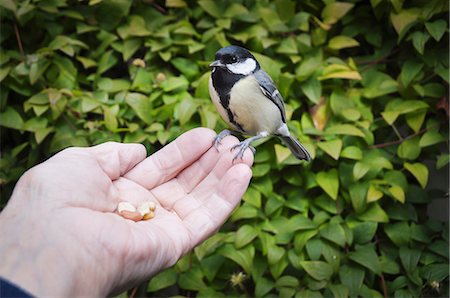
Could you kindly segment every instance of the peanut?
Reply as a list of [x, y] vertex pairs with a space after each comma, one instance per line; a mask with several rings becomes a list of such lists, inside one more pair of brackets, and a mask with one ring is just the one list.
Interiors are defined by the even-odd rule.
[[120, 213], [124, 212], [122, 211], [136, 212], [136, 208], [132, 204], [128, 202], [123, 201], [119, 203], [117, 207], [117, 211]]
[[136, 211], [133, 212], [131, 211], [124, 210], [119, 213], [122, 217], [132, 220], [136, 222], [142, 220], [143, 218], [143, 217], [140, 213]]
[[147, 202], [143, 202], [137, 209], [138, 212], [142, 215], [144, 220], [150, 219], [154, 217], [154, 210], [156, 209], [156, 205], [154, 202], [148, 201]]

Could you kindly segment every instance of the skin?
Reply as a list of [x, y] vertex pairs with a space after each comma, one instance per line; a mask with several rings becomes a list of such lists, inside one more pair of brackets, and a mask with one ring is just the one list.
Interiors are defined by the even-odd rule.
[[[72, 148], [64, 150], [43, 163], [27, 171], [20, 179], [7, 206], [0, 215], [0, 275], [36, 296], [73, 297], [114, 295], [148, 279], [153, 275], [175, 264], [177, 260], [207, 238], [219, 228], [238, 204], [250, 181], [253, 156], [250, 150], [245, 151], [244, 160], [232, 162], [234, 155], [229, 149], [239, 142], [234, 136], [225, 138], [218, 150], [211, 145], [216, 133], [206, 128], [197, 128], [186, 133], [156, 153], [146, 158], [145, 146], [137, 144], [106, 143], [88, 148]], [[157, 204], [155, 217], [147, 221], [134, 222], [123, 218], [114, 212], [119, 201], [128, 201], [134, 204], [151, 200]]]

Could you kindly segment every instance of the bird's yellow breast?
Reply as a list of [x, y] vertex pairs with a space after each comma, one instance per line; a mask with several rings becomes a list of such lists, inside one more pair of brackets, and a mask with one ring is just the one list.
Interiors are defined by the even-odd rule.
[[246, 133], [253, 135], [263, 132], [274, 133], [282, 124], [282, 120], [280, 112], [277, 106], [263, 94], [256, 79], [252, 76], [247, 76], [236, 83], [231, 90], [229, 107], [234, 115], [235, 121], [243, 127]]

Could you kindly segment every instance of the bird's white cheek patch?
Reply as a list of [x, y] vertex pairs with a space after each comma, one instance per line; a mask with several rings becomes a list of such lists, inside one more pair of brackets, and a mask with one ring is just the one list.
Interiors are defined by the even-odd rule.
[[245, 61], [237, 63], [230, 64], [226, 66], [231, 72], [236, 74], [247, 75], [251, 73], [255, 70], [256, 66], [256, 63], [254, 59], [248, 58]]

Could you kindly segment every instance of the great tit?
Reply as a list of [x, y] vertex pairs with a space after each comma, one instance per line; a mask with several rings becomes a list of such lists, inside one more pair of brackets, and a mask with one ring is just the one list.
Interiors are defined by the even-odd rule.
[[[272, 79], [261, 67], [257, 60], [247, 49], [232, 45], [223, 48], [215, 53], [215, 61], [209, 65], [212, 69], [209, 85], [209, 92], [212, 100], [221, 116], [230, 127], [241, 134], [253, 136], [241, 142], [231, 149], [239, 149], [234, 159], [242, 158], [245, 150], [250, 147], [254, 151], [250, 145], [253, 141], [272, 135], [279, 137], [297, 159], [309, 161], [310, 155], [297, 139], [290, 134], [286, 121], [286, 114], [283, 99]], [[214, 144], [216, 148], [224, 137], [231, 134], [231, 130], [224, 130], [215, 137]]]

